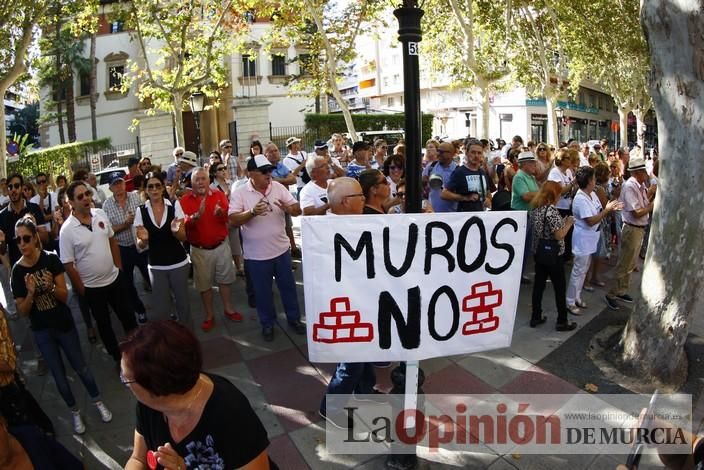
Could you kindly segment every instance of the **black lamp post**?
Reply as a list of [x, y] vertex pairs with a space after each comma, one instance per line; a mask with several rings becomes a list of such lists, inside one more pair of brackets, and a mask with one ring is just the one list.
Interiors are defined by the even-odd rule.
[[[399, 22], [399, 40], [402, 44], [403, 56], [406, 153], [406, 213], [418, 213], [422, 211], [421, 196], [422, 192], [421, 179], [421, 134], [422, 126], [420, 101], [419, 44], [422, 38], [421, 21], [424, 11], [418, 7], [417, 0], [403, 0], [402, 6], [393, 11]], [[418, 367], [418, 361], [402, 362], [391, 374], [393, 385], [391, 393], [396, 395], [422, 393], [421, 386], [424, 379], [423, 371]], [[412, 453], [400, 453], [405, 451], [392, 445], [391, 452], [386, 461], [386, 468], [401, 470], [409, 470], [417, 467], [417, 458], [414, 448]], [[417, 387], [417, 390], [406, 390], [406, 385]], [[415, 435], [415, 431], [411, 430], [408, 435]]]
[[557, 118], [558, 122], [557, 130], [558, 132], [557, 139], [558, 137], [558, 142], [555, 143], [556, 147], [558, 147], [560, 143], [560, 132], [563, 124], [564, 112], [563, 108], [559, 106], [557, 106], [554, 110], [556, 118]]
[[206, 97], [202, 92], [199, 91], [192, 93], [189, 99], [190, 103], [191, 110], [193, 114], [194, 121], [196, 132], [196, 151], [198, 158], [199, 164], [202, 164], [201, 157], [202, 154], [201, 149], [200, 126], [200, 113], [204, 110]]

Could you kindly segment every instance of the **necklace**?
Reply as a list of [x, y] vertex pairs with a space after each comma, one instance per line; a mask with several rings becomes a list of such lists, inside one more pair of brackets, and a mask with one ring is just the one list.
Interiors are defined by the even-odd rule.
[[[195, 395], [190, 401], [183, 412], [179, 413], [179, 415], [185, 416], [187, 421], [190, 417], [190, 411], [193, 404], [199, 397], [204, 387], [201, 383], [203, 378], [199, 376], [197, 384], [201, 384], [199, 390]], [[168, 423], [170, 422], [168, 417], [164, 412], [164, 420]]]

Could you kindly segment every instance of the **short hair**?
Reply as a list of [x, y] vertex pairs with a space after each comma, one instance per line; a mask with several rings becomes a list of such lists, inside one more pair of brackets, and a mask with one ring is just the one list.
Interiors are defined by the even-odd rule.
[[171, 320], [158, 320], [149, 322], [143, 326], [134, 330], [119, 345], [124, 359], [129, 365], [135, 382], [156, 396], [164, 396], [172, 394], [182, 394], [193, 388], [199, 378], [203, 363], [202, 351], [199, 341], [190, 330], [178, 322]]
[[523, 139], [520, 135], [516, 135], [512, 138], [512, 142], [518, 142], [522, 144], [523, 144]]
[[528, 141], [526, 145], [529, 147], [536, 146], [536, 143], [535, 142], [531, 140], [532, 141]]
[[395, 154], [390, 156], [384, 161], [383, 166], [383, 172], [385, 176], [389, 176], [390, 172], [390, 166], [393, 165], [400, 166], [404, 171], [405, 176], [405, 157], [399, 154]]
[[587, 187], [594, 176], [594, 168], [587, 166], [583, 166], [578, 168], [576, 172], [575, 178], [580, 189], [583, 189]]
[[220, 152], [216, 150], [212, 150], [209, 154], [208, 156], [209, 158], [213, 155], [216, 155], [218, 158], [223, 159], [221, 158], [221, 154]]
[[67, 179], [65, 175], [58, 175], [55, 180], [56, 183], [59, 184], [57, 183], [61, 180], [63, 180], [65, 184], [67, 181]]
[[372, 187], [376, 185], [379, 180], [379, 176], [386, 178], [381, 171], [376, 169], [368, 169], [361, 172], [358, 179], [362, 189], [365, 198], [369, 198], [369, 193]]
[[483, 148], [485, 148], [484, 147], [481, 141], [475, 138], [469, 137], [464, 140], [463, 144], [465, 148], [465, 152], [466, 151], [470, 148], [469, 147], [473, 145], [477, 145]]
[[208, 171], [203, 167], [199, 166], [194, 168], [193, 169], [191, 172], [191, 181], [193, 181], [195, 177], [196, 174], [201, 172], [205, 173], [209, 178], [209, 174]]
[[316, 163], [317, 161], [322, 160], [327, 161], [327, 157], [314, 153], [310, 154], [306, 160], [305, 167], [307, 173], [308, 173], [309, 177], [311, 177]]
[[228, 144], [232, 145], [232, 143], [230, 139], [224, 139], [219, 142], [219, 147], [222, 148], [226, 145]]
[[596, 180], [599, 183], [605, 183], [608, 179], [610, 175], [610, 166], [603, 162], [600, 162], [594, 167]]
[[73, 173], [72, 181], [82, 181], [88, 178], [88, 171], [85, 169], [80, 169]]
[[373, 145], [375, 148], [379, 147], [384, 144], [388, 145], [385, 139], [381, 138], [378, 138], [374, 140]]
[[35, 177], [35, 180], [42, 176], [46, 178], [48, 178], [48, 174], [44, 172], [38, 172]]
[[82, 180], [75, 180], [67, 187], [66, 192], [67, 197], [72, 201], [74, 200], [74, 196], [75, 190], [78, 186], [83, 186], [87, 188], [87, 183], [86, 183]]
[[338, 138], [342, 139], [342, 135], [338, 133], [333, 133], [331, 136], [331, 140], [334, 140]]
[[343, 177], [339, 177], [334, 179], [329, 182], [327, 192], [328, 201], [331, 207], [336, 207], [340, 205], [345, 197], [351, 195], [346, 193], [345, 189], [350, 188], [348, 187], [358, 181], [350, 177], [345, 176]]
[[433, 139], [430, 139], [426, 141], [425, 146], [426, 147], [431, 144], [435, 146], [436, 150], [440, 144], [437, 140]]
[[183, 153], [184, 151], [185, 153], [185, 148], [181, 146], [178, 146], [174, 148], [172, 152], [172, 156], [176, 157], [176, 154], [179, 152]]
[[600, 157], [596, 154], [591, 152], [588, 158], [588, 162], [591, 166], [599, 161], [600, 161]]
[[19, 179], [20, 185], [24, 185], [24, 179], [22, 175], [18, 173], [11, 173], [7, 178], [7, 183], [11, 183], [9, 182], [14, 179]]

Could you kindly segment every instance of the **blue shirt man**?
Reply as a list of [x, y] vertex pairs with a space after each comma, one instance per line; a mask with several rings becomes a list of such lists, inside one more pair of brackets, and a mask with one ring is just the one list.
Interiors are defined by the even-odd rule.
[[455, 212], [457, 209], [457, 202], [442, 199], [441, 195], [443, 188], [449, 183], [451, 175], [457, 166], [453, 159], [455, 152], [454, 144], [443, 142], [438, 147], [438, 160], [426, 166], [423, 172], [423, 180], [428, 182], [429, 188], [429, 198], [434, 212]]

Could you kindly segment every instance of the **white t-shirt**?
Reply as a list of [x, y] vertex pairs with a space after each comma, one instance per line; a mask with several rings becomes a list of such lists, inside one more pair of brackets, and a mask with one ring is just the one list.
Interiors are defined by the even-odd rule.
[[312, 206], [316, 208], [321, 207], [327, 203], [327, 188], [322, 188], [314, 182], [311, 181], [305, 185], [301, 191], [300, 196], [300, 205], [301, 209]]
[[73, 214], [69, 216], [61, 228], [59, 241], [61, 262], [65, 264], [73, 262], [85, 287], [94, 288], [108, 286], [117, 279], [119, 272], [113, 261], [110, 245], [110, 238], [115, 236], [109, 219], [103, 210], [91, 208], [91, 227], [84, 226]]
[[[557, 182], [563, 186], [568, 185], [572, 182], [573, 176], [571, 170], [567, 169], [565, 174], [562, 173], [559, 168], [555, 167], [549, 171], [547, 180]], [[555, 206], [556, 208], [561, 209], [565, 209], [569, 210], [572, 203], [572, 198], [562, 196]]]
[[[42, 199], [38, 193], [30, 199], [30, 202], [38, 205], [44, 214], [46, 211], [53, 212], [58, 205], [57, 202], [57, 195], [52, 192], [48, 192], [47, 197]], [[43, 226], [48, 230], [51, 230], [51, 223], [39, 224]]]
[[[304, 151], [300, 150], [297, 155], [287, 154], [283, 160], [283, 164], [291, 171], [295, 170], [301, 163], [305, 162], [307, 156]], [[305, 184], [302, 179], [299, 171], [299, 176], [296, 177], [296, 184], [298, 188], [302, 188]]]
[[592, 254], [596, 252], [597, 247], [600, 234], [599, 232], [600, 224], [589, 225], [585, 219], [596, 215], [601, 212], [602, 208], [601, 204], [595, 192], [588, 195], [580, 189], [575, 196], [572, 205], [572, 209], [575, 219], [575, 223], [572, 242], [573, 253], [578, 256], [583, 256]]
[[589, 163], [588, 156], [582, 155], [584, 154], [580, 152], [579, 155], [580, 163], [580, 167], [586, 166], [590, 166]]

